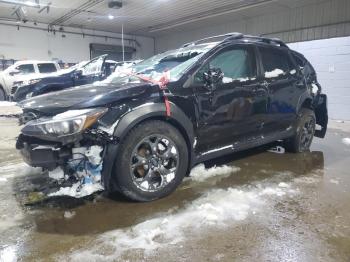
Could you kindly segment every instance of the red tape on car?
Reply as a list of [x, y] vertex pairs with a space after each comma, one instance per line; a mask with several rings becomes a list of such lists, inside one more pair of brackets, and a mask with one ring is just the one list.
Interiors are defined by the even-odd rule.
[[166, 112], [166, 116], [169, 117], [171, 116], [171, 109], [169, 100], [165, 93], [165, 91], [169, 82], [169, 71], [165, 71], [159, 81], [153, 79], [140, 74], [138, 74], [123, 72], [124, 73], [131, 76], [134, 76], [138, 78], [147, 82], [148, 82], [159, 85], [160, 90], [162, 90]]

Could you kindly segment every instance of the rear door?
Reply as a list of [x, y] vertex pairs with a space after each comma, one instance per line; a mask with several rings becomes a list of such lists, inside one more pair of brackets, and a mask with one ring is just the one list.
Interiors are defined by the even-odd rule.
[[37, 65], [39, 73], [42, 74], [46, 74], [50, 73], [57, 72], [56, 64], [54, 63], [38, 63]]
[[267, 46], [259, 46], [258, 49], [260, 54], [263, 71], [263, 77], [265, 85], [268, 87], [269, 93], [268, 116], [265, 124], [264, 131], [266, 133], [280, 132], [282, 130], [286, 130], [296, 118], [296, 109], [299, 97], [302, 91], [305, 87], [304, 79], [300, 72], [294, 64], [289, 53], [289, 50], [283, 47]]
[[[210, 149], [232, 144], [239, 140], [246, 140], [253, 137], [259, 133], [267, 111], [267, 90], [260, 86], [257, 75], [256, 53], [254, 47], [249, 45], [234, 45], [223, 49], [211, 57], [194, 76], [195, 81], [194, 92], [196, 104], [198, 108], [198, 147], [200, 151], [210, 150]], [[211, 90], [206, 87], [203, 78], [203, 73], [207, 72], [211, 68], [219, 68], [224, 74], [222, 82], [217, 84], [215, 89]]]

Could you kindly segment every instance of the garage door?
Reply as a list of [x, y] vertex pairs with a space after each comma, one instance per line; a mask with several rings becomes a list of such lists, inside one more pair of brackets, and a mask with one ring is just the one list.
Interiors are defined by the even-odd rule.
[[[101, 55], [107, 54], [108, 55], [107, 59], [118, 61], [123, 61], [123, 53], [122, 46], [118, 46], [101, 44], [90, 44], [90, 53], [91, 59]], [[126, 46], [124, 49], [124, 57], [125, 61], [131, 61], [136, 50], [135, 48]]]
[[318, 73], [318, 77], [324, 91], [329, 96], [329, 116], [333, 119], [350, 120], [350, 37], [345, 37], [341, 38], [337, 38], [304, 42], [288, 44], [293, 49], [304, 54], [307, 59], [312, 63]]

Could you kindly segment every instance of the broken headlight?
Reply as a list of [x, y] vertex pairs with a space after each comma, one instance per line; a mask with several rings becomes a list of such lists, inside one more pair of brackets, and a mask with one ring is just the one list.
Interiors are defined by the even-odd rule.
[[102, 108], [96, 108], [98, 109], [74, 110], [70, 110], [61, 114], [59, 114], [50, 119], [40, 120], [33, 123], [30, 122], [24, 129], [31, 127], [37, 130], [39, 130], [46, 135], [51, 135], [57, 137], [59, 137], [76, 134], [88, 128], [94, 124], [108, 109]]

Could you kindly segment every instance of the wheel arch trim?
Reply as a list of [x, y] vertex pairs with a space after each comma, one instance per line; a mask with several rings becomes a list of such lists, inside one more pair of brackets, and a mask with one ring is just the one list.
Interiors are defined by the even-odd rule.
[[139, 106], [127, 113], [122, 117], [120, 118], [118, 123], [114, 131], [114, 136], [121, 139], [134, 127], [140, 123], [148, 119], [157, 118], [161, 118], [167, 120], [171, 123], [175, 121], [178, 126], [186, 132], [187, 138], [192, 145], [194, 138], [194, 134], [193, 125], [191, 121], [182, 110], [175, 105], [175, 104], [170, 102], [171, 116], [169, 117], [166, 116], [166, 109], [163, 103], [152, 103]]
[[303, 107], [304, 104], [305, 106], [305, 103], [310, 103], [309, 109], [313, 109], [312, 107], [312, 103], [313, 99], [311, 95], [307, 92], [304, 92], [299, 98], [297, 105], [296, 112], [299, 115], [300, 112]]

